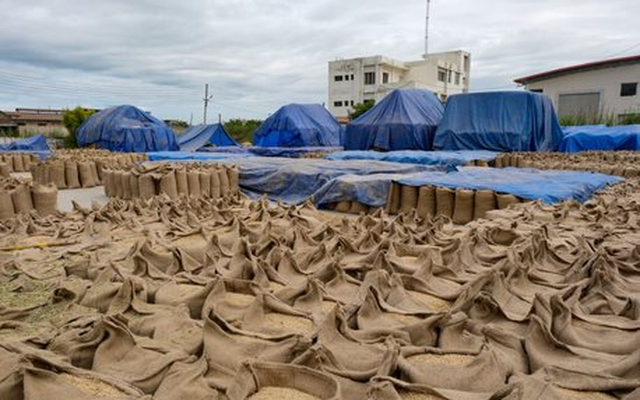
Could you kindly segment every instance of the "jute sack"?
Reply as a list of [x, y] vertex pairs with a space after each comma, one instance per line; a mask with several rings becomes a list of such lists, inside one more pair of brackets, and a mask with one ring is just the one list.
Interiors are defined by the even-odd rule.
[[419, 189], [419, 194], [417, 208], [417, 213], [419, 218], [425, 218], [434, 216], [436, 211], [436, 207], [435, 188], [428, 186], [424, 186]]
[[400, 185], [394, 182], [391, 186], [388, 196], [386, 209], [388, 214], [393, 215], [398, 213], [400, 209], [401, 203], [401, 189]]
[[129, 184], [132, 198], [135, 199], [140, 197], [139, 185], [137, 176], [135, 174], [131, 173], [129, 175]]
[[8, 219], [14, 217], [15, 215], [11, 193], [5, 190], [0, 190], [0, 220]]
[[65, 164], [65, 173], [66, 187], [70, 189], [80, 188], [80, 184], [78, 172], [78, 167], [76, 161], [66, 161]]
[[368, 206], [357, 201], [353, 201], [351, 205], [351, 209], [349, 211], [350, 214], [358, 214], [365, 213], [365, 214], [369, 211], [369, 207]]
[[499, 154], [495, 159], [494, 162], [495, 168], [503, 168], [503, 164], [504, 156], [503, 154]]
[[211, 195], [211, 179], [210, 175], [211, 175], [208, 171], [204, 171], [199, 173], [200, 187], [202, 197], [203, 196], [210, 197]]
[[419, 192], [419, 188], [411, 186], [403, 185], [401, 188], [400, 209], [401, 213], [408, 215], [412, 215], [415, 211], [417, 207]]
[[36, 185], [32, 187], [32, 194], [34, 206], [40, 215], [49, 215], [56, 212], [57, 208], [57, 204], [58, 190], [54, 185], [50, 184], [48, 185]]
[[351, 209], [351, 202], [349, 201], [341, 201], [336, 204], [335, 211], [344, 213], [348, 213]]
[[517, 197], [511, 194], [496, 194], [497, 208], [500, 209], [504, 209], [510, 206], [510, 205], [519, 203], [519, 201]]
[[113, 171], [112, 176], [112, 190], [114, 197], [121, 198], [123, 198], [124, 194], [124, 189], [122, 186], [122, 178], [123, 172], [121, 171]]
[[474, 210], [474, 200], [475, 194], [473, 190], [457, 189], [455, 193], [455, 203], [453, 217], [453, 222], [456, 224], [465, 224], [473, 220]]
[[90, 163], [87, 161], [78, 163], [78, 172], [80, 179], [80, 183], [83, 188], [87, 188], [96, 186], [96, 181], [95, 183], [94, 177], [92, 173]]
[[152, 176], [148, 174], [143, 174], [138, 177], [139, 194], [142, 199], [149, 199], [155, 196], [156, 194], [155, 184], [154, 180]]
[[228, 168], [228, 172], [229, 184], [231, 193], [236, 194], [239, 190], [239, 172], [236, 166], [233, 167], [229, 169]]
[[10, 177], [11, 171], [8, 164], [4, 162], [0, 163], [0, 176], [5, 177]]
[[20, 185], [11, 191], [11, 196], [13, 203], [14, 210], [17, 214], [30, 212], [34, 208], [31, 196], [31, 192], [29, 188], [25, 185]]
[[227, 196], [229, 193], [229, 182], [228, 175], [225, 167], [218, 169], [218, 174], [220, 182], [220, 195], [223, 196]]
[[122, 198], [126, 200], [128, 200], [132, 199], [132, 193], [130, 181], [131, 179], [131, 173], [128, 171], [121, 173], [120, 178], [120, 184], [122, 188]]
[[25, 170], [23, 162], [22, 155], [20, 154], [13, 154], [13, 161], [14, 171], [17, 172], [24, 172]]
[[190, 196], [199, 197], [201, 196], [199, 172], [195, 170], [187, 173], [188, 182], [189, 194]]
[[101, 180], [100, 175], [98, 171], [97, 163], [90, 160], [89, 164], [92, 176], [95, 183], [95, 185], [99, 185], [102, 183]]
[[639, 170], [636, 168], [633, 167], [629, 167], [625, 169], [624, 173], [624, 177], [629, 178], [631, 178], [636, 177], [640, 175], [640, 170]]
[[3, 161], [7, 164], [11, 172], [14, 172], [13, 157], [11, 154], [3, 154], [2, 157]]
[[453, 215], [454, 204], [454, 200], [455, 194], [453, 190], [446, 188], [438, 187], [440, 188], [436, 188], [436, 215], [443, 215], [451, 219]]
[[159, 192], [167, 195], [170, 199], [174, 199], [178, 198], [178, 190], [176, 180], [176, 175], [173, 171], [168, 173], [161, 178], [159, 186]]
[[489, 165], [488, 161], [484, 160], [476, 160], [476, 166], [481, 167], [489, 167]]
[[112, 175], [112, 172], [110, 171], [105, 170], [102, 175], [103, 177], [104, 183], [103, 181], [104, 186], [105, 194], [108, 197], [113, 197]]
[[25, 154], [22, 155], [23, 165], [23, 167], [25, 172], [29, 172], [32, 164], [32, 158], [30, 154], [25, 153]]
[[65, 170], [65, 164], [62, 162], [54, 162], [50, 164], [50, 180], [55, 184], [58, 189], [66, 189]]
[[475, 196], [475, 204], [474, 215], [473, 219], [479, 219], [485, 217], [486, 212], [496, 209], [496, 198], [494, 192], [490, 190], [477, 190]]
[[180, 168], [175, 171], [175, 177], [177, 186], [177, 190], [179, 195], [184, 195], [188, 196], [189, 194], [189, 189], [188, 184], [187, 173], [185, 169], [184, 168]]
[[220, 198], [221, 194], [220, 181], [219, 176], [216, 170], [214, 170], [210, 175], [210, 185], [211, 197], [214, 199]]

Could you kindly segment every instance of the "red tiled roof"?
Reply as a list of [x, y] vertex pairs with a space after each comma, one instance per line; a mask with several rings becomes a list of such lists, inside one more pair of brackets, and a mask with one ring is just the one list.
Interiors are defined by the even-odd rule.
[[587, 70], [591, 70], [611, 67], [621, 65], [640, 63], [640, 55], [639, 55], [625, 57], [605, 60], [587, 63], [561, 68], [524, 77], [515, 79], [514, 82], [520, 84], [524, 84], [537, 81], [549, 79], [553, 77], [571, 74]]

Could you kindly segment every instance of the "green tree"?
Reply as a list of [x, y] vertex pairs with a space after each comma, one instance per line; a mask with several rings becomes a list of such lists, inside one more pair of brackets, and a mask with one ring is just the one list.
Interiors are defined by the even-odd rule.
[[63, 113], [63, 123], [69, 133], [67, 137], [64, 138], [65, 147], [70, 148], [74, 148], [78, 146], [77, 144], [76, 135], [77, 131], [80, 127], [96, 110], [89, 110], [79, 106], [71, 110], [65, 109]]
[[356, 104], [353, 108], [353, 110], [350, 114], [351, 119], [354, 120], [356, 119], [365, 113], [375, 105], [375, 100], [365, 100], [364, 102]]
[[224, 127], [228, 134], [236, 140], [241, 143], [247, 142], [251, 143], [253, 138], [253, 134], [259, 127], [263, 121], [259, 120], [252, 119], [248, 120], [242, 119], [232, 119], [224, 123]]

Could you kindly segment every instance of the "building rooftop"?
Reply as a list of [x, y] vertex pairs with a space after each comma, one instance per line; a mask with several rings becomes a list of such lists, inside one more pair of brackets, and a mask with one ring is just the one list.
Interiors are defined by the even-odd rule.
[[515, 79], [514, 82], [522, 85], [566, 75], [593, 70], [608, 68], [616, 66], [629, 65], [640, 63], [640, 55], [635, 55], [626, 57], [604, 60], [560, 68]]

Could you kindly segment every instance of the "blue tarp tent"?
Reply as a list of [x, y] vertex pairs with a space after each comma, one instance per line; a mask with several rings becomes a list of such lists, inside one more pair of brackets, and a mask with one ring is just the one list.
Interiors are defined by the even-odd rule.
[[44, 135], [35, 135], [27, 138], [19, 139], [7, 144], [0, 145], [0, 151], [49, 151], [50, 149], [47, 143], [46, 139]]
[[344, 144], [345, 150], [369, 150], [373, 149], [389, 151], [400, 150], [431, 150], [435, 131], [443, 116], [443, 108], [442, 104], [435, 94], [427, 90], [413, 89], [398, 89], [389, 94], [379, 103], [347, 126], [344, 138]]
[[133, 106], [124, 105], [103, 110], [91, 116], [79, 129], [76, 136], [78, 144], [82, 147], [94, 145], [100, 148], [113, 151], [134, 152], [163, 151], [170, 151], [178, 149], [176, 138], [174, 133], [164, 122]]
[[629, 125], [625, 126], [617, 126], [613, 127], [599, 126], [568, 127], [564, 129], [565, 134], [558, 151], [571, 153], [575, 152], [600, 150], [605, 151], [628, 150], [640, 151], [640, 125]]
[[537, 93], [512, 91], [514, 92], [494, 92], [453, 95], [448, 99], [443, 120], [435, 134], [434, 147], [440, 150], [482, 150], [505, 151], [555, 151], [559, 147], [563, 134], [552, 104], [548, 97]]
[[264, 147], [283, 147], [292, 148], [311, 147], [340, 146], [341, 126], [335, 119], [323, 106], [316, 104], [291, 104], [280, 108], [277, 112], [265, 120], [258, 130], [254, 133], [253, 142], [255, 146]]
[[192, 126], [177, 136], [178, 145], [181, 151], [196, 151], [206, 146], [213, 145], [217, 147], [240, 146], [240, 144], [230, 137], [221, 124], [212, 124], [208, 125], [202, 124], [200, 125]]

